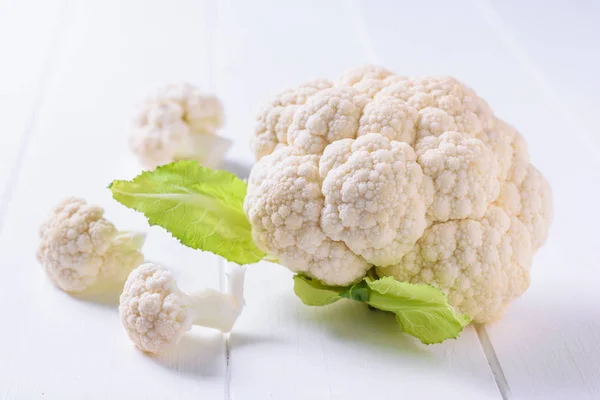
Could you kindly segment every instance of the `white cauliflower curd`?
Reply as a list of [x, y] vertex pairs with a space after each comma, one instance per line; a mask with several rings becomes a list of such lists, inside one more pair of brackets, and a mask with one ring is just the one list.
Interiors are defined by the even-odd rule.
[[218, 166], [231, 145], [231, 141], [217, 135], [218, 130], [224, 126], [224, 116], [223, 107], [220, 101], [216, 96], [202, 93], [199, 89], [188, 83], [166, 85], [141, 104], [133, 124], [130, 140], [130, 147], [145, 168], [149, 169], [178, 160], [195, 160], [203, 165], [211, 167]]
[[104, 210], [100, 206], [89, 204], [82, 198], [74, 197], [67, 197], [54, 207], [48, 217], [42, 224], [39, 230], [40, 242], [36, 255], [52, 282], [62, 290], [73, 293], [82, 292], [97, 284], [108, 283], [123, 283], [131, 271], [145, 260], [141, 250], [145, 240], [145, 234], [133, 232], [119, 232], [115, 226], [103, 216]]
[[529, 285], [532, 257], [546, 240], [552, 219], [552, 194], [549, 184], [538, 170], [530, 164], [525, 140], [512, 126], [496, 117], [489, 105], [472, 90], [452, 77], [403, 77], [379, 67], [367, 66], [350, 70], [336, 81], [316, 80], [285, 91], [266, 104], [260, 113], [252, 146], [257, 162], [250, 174], [244, 208], [252, 226], [252, 235], [257, 246], [295, 272], [302, 272], [328, 285], [346, 285], [360, 281], [373, 266], [380, 276], [391, 276], [400, 281], [431, 284], [441, 289], [459, 312], [469, 314], [475, 322], [484, 323], [500, 318], [510, 303], [525, 292]]

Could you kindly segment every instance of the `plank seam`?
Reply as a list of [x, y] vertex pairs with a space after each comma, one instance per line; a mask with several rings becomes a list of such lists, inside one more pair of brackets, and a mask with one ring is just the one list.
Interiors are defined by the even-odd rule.
[[[223, 25], [221, 20], [223, 4], [221, 0], [218, 0], [215, 7], [211, 7], [210, 12], [206, 12], [206, 28], [212, 35], [212, 47], [209, 47], [210, 51], [209, 57], [211, 61], [208, 64], [209, 73], [208, 74], [208, 85], [210, 89], [218, 93], [219, 85], [219, 68], [222, 64], [222, 47], [223, 39], [221, 30]], [[231, 369], [231, 356], [230, 333], [225, 333], [223, 337], [224, 341], [225, 372], [224, 391], [224, 400], [232, 400], [231, 385], [232, 378]], [[226, 261], [220, 256], [218, 260], [219, 272], [219, 284], [221, 292], [226, 290]]]
[[499, 360], [487, 333], [485, 326], [477, 324], [475, 327], [476, 332], [493, 375], [495, 381], [503, 400], [508, 400], [512, 399], [512, 396], [508, 382], [505, 376]]
[[486, 23], [514, 57], [523, 69], [529, 76], [552, 106], [567, 124], [574, 127], [574, 132], [586, 149], [592, 156], [592, 161], [596, 164], [600, 164], [600, 149], [594, 141], [592, 136], [587, 128], [579, 121], [581, 120], [566, 101], [562, 100], [559, 94], [548, 81], [541, 69], [533, 61], [524, 47], [519, 44], [515, 36], [510, 31], [504, 23], [502, 18], [494, 8], [489, 0], [471, 0], [472, 3], [479, 12]]
[[69, 6], [69, 2], [64, 0], [62, 8], [58, 16], [58, 21], [57, 25], [52, 32], [54, 36], [52, 40], [48, 54], [45, 58], [44, 62], [44, 66], [39, 77], [39, 85], [36, 91], [35, 100], [25, 126], [17, 151], [17, 155], [10, 169], [9, 176], [0, 199], [0, 233], [4, 228], [6, 213], [13, 196], [16, 191], [16, 187], [26, 152], [32, 137], [34, 133], [39, 114], [45, 99], [48, 86], [52, 72], [56, 54], [63, 36], [63, 31], [66, 24], [66, 17]]
[[[230, 333], [223, 333], [224, 343], [225, 365], [224, 400], [231, 400], [230, 384], [231, 380], [231, 367], [230, 369], [231, 360], [230, 353], [231, 355], [230, 340], [229, 341]], [[224, 292], [227, 290], [226, 265], [224, 258], [218, 257], [219, 281], [219, 289]]]

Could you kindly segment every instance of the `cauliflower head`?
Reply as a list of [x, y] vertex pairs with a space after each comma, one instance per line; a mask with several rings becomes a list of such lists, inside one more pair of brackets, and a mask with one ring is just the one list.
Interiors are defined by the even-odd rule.
[[73, 293], [82, 292], [97, 284], [112, 282], [123, 282], [131, 270], [143, 262], [144, 258], [141, 249], [146, 236], [132, 232], [119, 232], [115, 226], [103, 216], [104, 210], [100, 206], [89, 204], [82, 198], [74, 197], [67, 197], [54, 207], [48, 217], [42, 224], [39, 230], [40, 243], [36, 253], [37, 260], [41, 263], [52, 282], [62, 290]]
[[244, 209], [250, 220], [254, 239], [258, 246], [293, 271], [304, 273], [329, 285], [345, 285], [360, 281], [373, 266], [381, 276], [392, 276], [401, 281], [432, 284], [445, 292], [454, 307], [481, 323], [499, 319], [510, 303], [525, 292], [529, 285], [532, 257], [546, 240], [552, 219], [552, 194], [548, 182], [529, 161], [525, 140], [512, 126], [496, 117], [488, 104], [471, 89], [452, 77], [404, 77], [377, 66], [364, 66], [347, 71], [336, 81], [314, 80], [285, 91], [266, 104], [260, 113], [252, 146], [257, 162], [250, 174]]
[[186, 83], [168, 85], [160, 89], [141, 104], [134, 120], [129, 144], [131, 149], [138, 157], [143, 166], [149, 169], [178, 160], [193, 159], [198, 161], [205, 165], [214, 166], [220, 162], [223, 155], [230, 145], [228, 140], [219, 137], [215, 134], [224, 124], [224, 116], [223, 107], [219, 99], [215, 96], [201, 92], [198, 88]]

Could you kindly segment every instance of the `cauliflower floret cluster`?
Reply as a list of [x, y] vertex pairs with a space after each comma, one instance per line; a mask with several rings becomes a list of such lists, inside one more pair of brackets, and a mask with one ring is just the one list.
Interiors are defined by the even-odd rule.
[[166, 85], [155, 94], [142, 103], [134, 120], [130, 141], [130, 147], [145, 168], [152, 169], [157, 166], [180, 160], [192, 159], [198, 161], [202, 164], [213, 167], [217, 165], [230, 145], [230, 141], [216, 135], [217, 131], [224, 125], [224, 116], [223, 107], [220, 101], [216, 96], [203, 93], [197, 88], [187, 83]]
[[443, 290], [454, 307], [481, 323], [499, 319], [509, 304], [528, 289], [532, 256], [545, 242], [552, 221], [552, 195], [549, 184], [538, 170], [530, 164], [525, 140], [513, 127], [496, 117], [487, 103], [472, 90], [452, 77], [403, 77], [375, 65], [348, 70], [338, 81], [316, 80], [285, 91], [263, 107], [252, 146], [257, 162], [250, 175], [245, 207], [257, 245], [293, 271], [305, 273], [329, 285], [346, 285], [361, 280], [369, 269], [376, 267], [378, 274], [413, 283], [430, 283]]
[[82, 292], [94, 285], [104, 283], [116, 283], [125, 281], [130, 271], [143, 262], [144, 258], [141, 249], [145, 240], [145, 235], [132, 232], [119, 232], [115, 226], [103, 216], [104, 212], [102, 207], [86, 203], [84, 199], [76, 197], [67, 197], [53, 208], [47, 220], [43, 222], [39, 230], [40, 242], [36, 255], [49, 277], [56, 286], [67, 292]]

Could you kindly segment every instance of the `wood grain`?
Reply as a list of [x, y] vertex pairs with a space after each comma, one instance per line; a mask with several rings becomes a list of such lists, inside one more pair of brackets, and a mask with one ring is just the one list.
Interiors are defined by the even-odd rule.
[[[589, 108], [599, 101], [592, 78], [588, 84], [585, 78], [594, 76], [600, 48], [598, 43], [584, 33], [596, 30], [594, 5], [587, 3], [573, 7], [566, 2], [544, 3], [544, 12], [539, 14], [535, 10], [541, 3], [527, 4], [516, 16], [508, 12], [509, 5], [483, 3], [477, 7], [504, 48], [507, 59], [521, 67], [521, 73], [510, 76], [517, 80], [515, 96], [531, 106], [525, 108], [507, 107], [507, 113], [520, 121], [529, 143], [532, 157], [551, 183], [553, 188], [555, 215], [550, 237], [544, 247], [537, 253], [532, 270], [532, 284], [527, 294], [514, 305], [509, 314], [500, 322], [487, 328], [490, 340], [515, 399], [596, 399], [600, 397], [600, 318], [596, 305], [600, 300], [597, 284], [600, 280], [598, 246], [598, 240], [591, 230], [600, 223], [600, 216], [593, 211], [600, 199], [600, 190], [594, 182], [600, 181], [600, 155], [598, 137], [589, 121]], [[524, 24], [535, 19], [538, 30]], [[572, 38], [575, 45], [566, 45], [567, 38]], [[572, 63], [580, 60], [577, 67]], [[569, 47], [564, 53], [562, 47]]]
[[2, 118], [2, 131], [0, 135], [0, 203], [0, 222], [11, 193], [10, 178], [15, 173], [21, 162], [22, 154], [32, 130], [35, 117], [44, 96], [46, 82], [53, 51], [60, 36], [60, 28], [63, 20], [66, 3], [62, 1], [46, 2], [40, 4], [38, 13], [30, 13], [31, 8], [38, 4], [33, 1], [10, 1], [0, 3], [0, 107]]

